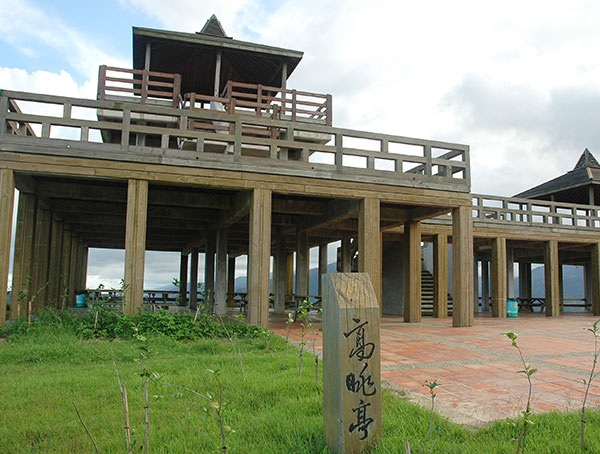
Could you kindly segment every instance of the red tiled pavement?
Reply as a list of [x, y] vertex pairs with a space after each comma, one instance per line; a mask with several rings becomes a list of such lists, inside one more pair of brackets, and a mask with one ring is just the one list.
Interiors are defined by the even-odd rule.
[[[519, 334], [518, 342], [528, 362], [539, 371], [533, 375], [533, 411], [540, 412], [555, 410], [564, 411], [579, 410], [585, 388], [581, 380], [589, 375], [594, 347], [593, 335], [586, 331], [598, 318], [585, 313], [568, 313], [556, 319], [537, 314], [520, 314], [518, 319], [494, 319], [487, 315], [477, 316], [473, 328], [453, 328], [451, 319], [423, 318], [422, 323], [408, 324], [403, 322], [401, 317], [384, 316], [381, 320], [381, 353], [382, 379], [392, 388], [404, 394], [411, 400], [428, 406], [428, 390], [423, 385], [426, 380], [436, 380], [441, 383], [436, 401], [437, 411], [457, 422], [475, 425], [516, 416], [524, 409], [528, 388], [526, 378], [514, 372], [523, 368], [516, 350], [502, 333], [511, 331]], [[312, 343], [315, 338], [317, 350], [322, 349], [319, 319], [314, 319], [314, 331], [305, 334], [305, 341]], [[286, 328], [285, 319], [272, 316], [271, 329], [278, 334], [285, 336]], [[589, 406], [600, 407], [600, 381], [591, 388]], [[297, 323], [290, 328], [290, 338], [296, 341], [301, 339], [301, 326]]]

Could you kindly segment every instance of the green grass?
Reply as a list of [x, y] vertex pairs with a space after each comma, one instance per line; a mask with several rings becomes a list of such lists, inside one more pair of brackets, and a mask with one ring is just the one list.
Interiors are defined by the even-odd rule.
[[[89, 453], [95, 452], [76, 415], [71, 402], [76, 404], [103, 453], [125, 452], [122, 402], [111, 358], [110, 341], [79, 340], [73, 330], [54, 327], [34, 329], [29, 334], [0, 342], [0, 453]], [[311, 355], [305, 355], [304, 376], [298, 378], [298, 350], [290, 349], [287, 369], [281, 370], [283, 342], [280, 338], [272, 340], [275, 356], [271, 357], [262, 338], [238, 339], [249, 381], [244, 383], [236, 356], [227, 340], [174, 341], [165, 337], [155, 336], [148, 339], [152, 352], [151, 369], [161, 374], [165, 381], [189, 387], [201, 392], [216, 392], [216, 380], [206, 369], [219, 370], [224, 385], [225, 421], [235, 432], [227, 436], [228, 453], [252, 454], [327, 453], [323, 437], [322, 406], [322, 387], [314, 384], [314, 363]], [[152, 382], [150, 388], [150, 453], [221, 453], [217, 419], [212, 411], [207, 418], [203, 409], [207, 405], [196, 397]], [[526, 453], [600, 453], [600, 412], [590, 410], [586, 434], [589, 445], [586, 451], [579, 448], [579, 415], [554, 413], [534, 417], [535, 425], [529, 427]], [[515, 451], [518, 429], [504, 421], [474, 432], [438, 418], [439, 438], [433, 453], [510, 453]], [[404, 453], [404, 441], [410, 441], [413, 453], [419, 452], [428, 424], [429, 412], [385, 392], [383, 398], [383, 439], [373, 453]], [[121, 378], [128, 391], [131, 422], [136, 440], [144, 438], [143, 379], [139, 376], [140, 366], [137, 362], [139, 341], [112, 341]]]

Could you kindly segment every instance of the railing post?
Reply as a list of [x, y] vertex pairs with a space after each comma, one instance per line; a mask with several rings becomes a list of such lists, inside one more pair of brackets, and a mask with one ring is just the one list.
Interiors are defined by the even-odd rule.
[[232, 124], [234, 127], [234, 161], [239, 162], [241, 157], [242, 137], [242, 129], [243, 125], [240, 119], [238, 119]]
[[426, 158], [425, 169], [425, 176], [432, 176], [432, 159], [431, 146], [429, 145], [425, 145], [424, 148], [424, 157]]
[[335, 158], [336, 170], [341, 171], [343, 167], [343, 135], [340, 133], [336, 133], [335, 136], [335, 143], [336, 151]]
[[328, 94], [327, 93], [326, 102], [326, 119], [325, 117], [326, 122], [325, 122], [327, 126], [332, 126], [332, 95]]
[[106, 76], [107, 66], [102, 64], [99, 68], [98, 84], [97, 99], [100, 100], [104, 100], [105, 98], [106, 82]]
[[[141, 89], [141, 103], [145, 103], [146, 99], [147, 101], [148, 93], [149, 75], [147, 70], [143, 69], [145, 70], [142, 70]], [[134, 95], [135, 93], [135, 81], [134, 83]]]
[[178, 101], [181, 94], [181, 75], [176, 73], [175, 75], [174, 73], [173, 88], [173, 107], [177, 108], [178, 106]]
[[263, 88], [261, 84], [259, 84], [257, 90], [257, 98], [256, 115], [260, 117], [262, 116], [262, 88]]
[[296, 120], [296, 89], [292, 90], [292, 121], [295, 122]]
[[6, 122], [7, 124], [6, 116], [8, 112], [8, 98], [6, 95], [2, 95], [0, 90], [0, 136], [4, 135], [6, 132]]

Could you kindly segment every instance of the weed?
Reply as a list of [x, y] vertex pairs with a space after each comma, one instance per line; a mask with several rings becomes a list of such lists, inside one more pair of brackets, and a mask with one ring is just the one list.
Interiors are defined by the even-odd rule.
[[596, 372], [596, 368], [598, 360], [598, 337], [600, 337], [600, 319], [594, 323], [592, 328], [585, 328], [594, 335], [594, 346], [593, 363], [588, 379], [582, 379], [583, 383], [586, 387], [581, 412], [581, 418], [580, 441], [582, 448], [585, 444], [585, 439], [584, 441], [586, 418], [585, 420], [586, 405], [592, 381], [600, 374], [600, 372]]

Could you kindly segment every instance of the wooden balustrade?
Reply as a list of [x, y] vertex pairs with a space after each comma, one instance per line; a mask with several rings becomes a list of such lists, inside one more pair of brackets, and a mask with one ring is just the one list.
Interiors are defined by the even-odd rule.
[[172, 101], [173, 107], [177, 107], [180, 99], [181, 76], [178, 74], [174, 74], [142, 70], [120, 68], [101, 65], [99, 70], [97, 99], [102, 100], [106, 99], [107, 95], [123, 94], [130, 95], [139, 96], [140, 102], [145, 103], [149, 99], [168, 99]]
[[[182, 109], [153, 104], [132, 103], [110, 100], [90, 100], [8, 91], [2, 91], [0, 99], [0, 135], [9, 121], [41, 126], [41, 137], [28, 137], [27, 140], [37, 140], [51, 151], [53, 144], [58, 154], [77, 155], [76, 149], [88, 152], [119, 154], [119, 159], [136, 160], [136, 151], [147, 157], [150, 149], [156, 157], [168, 153], [170, 160], [177, 159], [180, 165], [186, 165], [186, 160], [198, 166], [199, 153], [203, 153], [201, 165], [210, 167], [214, 163], [220, 168], [227, 164], [232, 168], [242, 162], [264, 172], [279, 173], [287, 167], [290, 172], [307, 174], [325, 171], [339, 179], [357, 180], [418, 187], [468, 192], [470, 184], [469, 146], [331, 127], [312, 123], [299, 123], [256, 116], [241, 116], [213, 110]], [[17, 112], [6, 107], [11, 103], [26, 103], [28, 112]], [[91, 131], [99, 132], [96, 137], [114, 137], [106, 143], [95, 143], [91, 138]], [[34, 104], [54, 105], [52, 109], [31, 109]], [[55, 133], [62, 128], [69, 130], [70, 137]], [[144, 143], [138, 146], [135, 137], [143, 137]], [[51, 110], [62, 114], [49, 115], [43, 113]], [[410, 153], [404, 153], [402, 147], [410, 147]], [[440, 154], [433, 157], [434, 148]], [[152, 118], [151, 124], [146, 124], [148, 118]], [[89, 114], [81, 115], [82, 110]]]

